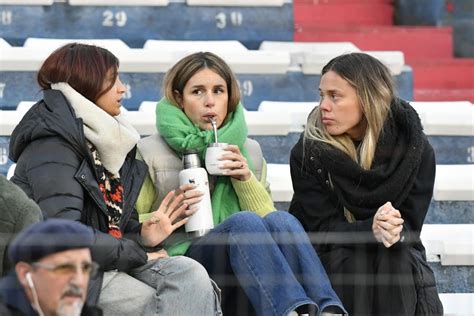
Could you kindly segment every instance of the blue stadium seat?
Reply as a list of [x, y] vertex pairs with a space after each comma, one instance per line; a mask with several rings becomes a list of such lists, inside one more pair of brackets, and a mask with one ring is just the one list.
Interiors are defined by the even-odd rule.
[[[6, 17], [0, 29], [0, 35], [11, 43], [20, 46], [27, 37], [72, 38], [118, 38], [123, 40], [131, 47], [143, 47], [144, 42], [149, 39], [184, 40], [226, 40], [230, 39], [239, 40], [249, 48], [255, 49], [264, 40], [289, 41], [293, 40], [293, 7], [291, 2], [286, 2], [281, 6], [190, 6], [183, 2], [172, 2], [165, 6], [149, 5], [141, 1], [134, 5], [109, 5], [99, 4], [95, 5], [87, 4], [82, 1], [84, 5], [74, 5], [56, 2], [49, 6], [29, 5], [0, 5], [0, 10]], [[112, 3], [103, 0], [100, 3]], [[127, 0], [126, 4], [133, 3]]]

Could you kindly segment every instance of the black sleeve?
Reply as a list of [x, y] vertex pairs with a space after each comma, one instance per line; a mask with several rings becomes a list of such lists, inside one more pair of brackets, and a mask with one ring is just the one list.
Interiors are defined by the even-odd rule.
[[290, 157], [290, 168], [294, 193], [289, 210], [293, 215], [299, 219], [306, 231], [311, 232], [312, 243], [317, 245], [319, 249], [326, 244], [338, 244], [346, 246], [352, 246], [362, 243], [377, 243], [372, 232], [372, 227], [373, 217], [363, 220], [358, 220], [349, 224], [344, 215], [344, 209], [330, 189], [329, 183], [322, 179], [321, 175], [316, 172], [307, 164], [311, 162], [310, 157], [306, 157], [303, 161], [303, 148], [301, 137], [299, 141], [292, 150]]
[[[69, 146], [68, 144], [57, 140], [53, 138], [47, 141], [41, 141], [24, 151], [20, 159], [25, 158], [24, 168], [25, 180], [30, 186], [31, 196], [38, 204], [46, 217], [62, 218], [81, 222], [84, 205], [84, 190], [80, 183], [75, 179], [75, 175], [82, 161]], [[123, 270], [128, 270], [146, 263], [147, 257], [145, 251], [134, 241], [126, 238], [118, 239], [95, 229], [95, 243], [92, 250], [93, 257], [105, 271], [114, 269]], [[98, 208], [96, 212], [101, 212]]]
[[420, 166], [413, 186], [404, 202], [398, 207], [404, 221], [404, 227], [402, 233], [404, 240], [412, 242], [419, 242], [419, 238], [423, 223], [429, 208], [433, 193], [436, 169], [436, 163], [434, 151], [432, 147], [426, 139], [425, 139], [423, 152]]

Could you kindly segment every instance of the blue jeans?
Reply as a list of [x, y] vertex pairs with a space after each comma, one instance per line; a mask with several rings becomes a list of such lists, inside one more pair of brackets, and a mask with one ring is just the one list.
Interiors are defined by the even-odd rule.
[[160, 315], [190, 315], [203, 316], [222, 315], [219, 298], [219, 289], [213, 284], [204, 268], [198, 262], [183, 256], [177, 256], [149, 261], [144, 265], [127, 273], [113, 271], [105, 272], [98, 306], [104, 310], [104, 316], [131, 315], [149, 316]]
[[344, 310], [343, 306], [333, 289], [322, 265], [303, 228], [296, 218], [287, 212], [279, 211], [273, 212], [262, 218], [251, 212], [243, 211], [233, 215], [212, 230], [208, 234], [193, 242], [186, 255], [200, 262], [223, 290], [223, 296], [226, 286], [226, 273], [231, 272], [230, 279], [235, 278], [251, 302], [257, 315], [280, 315], [285, 316], [299, 306], [308, 304], [316, 307], [317, 315], [328, 306], [337, 306]]

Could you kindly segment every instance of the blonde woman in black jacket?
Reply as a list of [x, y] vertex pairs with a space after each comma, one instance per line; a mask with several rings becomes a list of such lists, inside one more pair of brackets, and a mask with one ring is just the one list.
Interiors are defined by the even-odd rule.
[[419, 238], [420, 233], [432, 196], [436, 164], [433, 150], [422, 130], [418, 115], [408, 103], [395, 97], [394, 87], [389, 70], [377, 59], [361, 52], [335, 57], [323, 69], [319, 89], [321, 98], [319, 104], [309, 116], [306, 128], [299, 141], [292, 150], [290, 161], [294, 194], [289, 211], [299, 219], [307, 231], [311, 233], [313, 243], [329, 275], [334, 288], [351, 315], [427, 315], [442, 314], [442, 308], [437, 292], [434, 276], [426, 261], [424, 248]]

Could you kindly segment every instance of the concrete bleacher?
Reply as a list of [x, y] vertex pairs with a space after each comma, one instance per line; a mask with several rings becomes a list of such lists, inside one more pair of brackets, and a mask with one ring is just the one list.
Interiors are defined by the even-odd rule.
[[145, 41], [149, 39], [184, 40], [224, 40], [228, 39], [241, 40], [247, 47], [256, 49], [262, 40], [293, 41], [293, 1], [260, 0], [243, 2], [239, 1], [210, 1], [205, 5], [196, 5], [199, 3], [188, 3], [184, 0], [172, 1], [150, 0], [128, 1], [100, 0], [95, 1], [75, 0], [60, 2], [49, 1], [45, 4], [12, 0], [5, 4], [0, 3], [0, 10], [8, 17], [0, 29], [0, 36], [17, 45], [21, 45], [27, 37], [70, 38], [120, 38], [133, 48], [142, 47]]
[[[474, 107], [472, 103], [467, 101], [459, 101], [455, 102], [411, 102], [412, 106], [416, 109], [419, 115], [426, 133], [437, 155], [437, 162], [441, 164], [459, 164], [474, 163]], [[297, 135], [287, 135], [282, 141], [289, 140], [286, 145], [282, 143], [276, 149], [268, 148], [267, 154], [271, 157], [278, 157], [278, 160], [271, 161], [277, 163], [288, 163], [289, 155], [289, 151], [298, 138], [299, 133], [303, 131], [309, 112], [319, 103], [315, 102], [287, 102], [265, 101], [260, 103], [258, 111], [269, 113], [279, 113], [280, 115], [288, 117], [291, 121], [291, 132]]]
[[[292, 42], [285, 42], [263, 41], [258, 50], [282, 51], [286, 51], [290, 52], [292, 59], [292, 64], [300, 64], [304, 74], [321, 74], [322, 67], [329, 62], [331, 58], [342, 54], [354, 52], [361, 52], [361, 50], [353, 44], [349, 42], [306, 42], [302, 43]], [[363, 51], [373, 56], [378, 59], [388, 67], [393, 75], [400, 75], [405, 65], [404, 54], [400, 51]]]
[[[105, 47], [117, 55], [121, 63], [121, 79], [129, 88], [124, 97], [124, 106], [130, 110], [136, 110], [138, 105], [143, 101], [160, 99], [161, 95], [161, 86], [165, 72], [178, 60], [190, 52], [206, 50], [213, 51], [226, 60], [237, 75], [242, 92], [242, 101], [247, 110], [256, 110], [259, 103], [264, 100], [290, 101], [312, 101], [320, 99], [316, 88], [322, 75], [315, 69], [321, 66], [313, 51], [305, 52], [313, 62], [306, 60], [301, 66], [292, 62], [292, 56], [298, 53], [288, 49], [284, 50], [266, 49], [250, 50], [238, 41], [213, 41], [208, 43], [201, 41], [174, 41], [148, 40], [142, 48], [130, 48], [124, 41], [117, 39], [77, 39], [78, 42], [90, 43]], [[13, 46], [4, 41], [0, 58], [0, 84], [3, 88], [0, 97], [0, 109], [13, 109], [15, 105], [23, 100], [34, 100], [41, 97], [35, 78], [36, 72], [46, 57], [55, 49], [72, 40], [70, 39], [27, 38], [22, 46]], [[387, 64], [391, 64], [400, 93], [406, 99], [410, 99], [413, 93], [411, 69], [401, 65], [403, 59], [389, 52], [378, 52], [379, 55], [392, 54], [393, 56], [385, 59]], [[337, 55], [343, 50], [333, 45], [326, 45], [326, 49], [316, 54], [323, 60], [328, 60]]]
[[[121, 78], [130, 89], [125, 98], [123, 112], [143, 136], [155, 132], [155, 105], [161, 94], [160, 90], [164, 74], [179, 58], [193, 51], [213, 51], [226, 59], [237, 74], [241, 88], [250, 135], [260, 143], [269, 165], [269, 180], [278, 208], [286, 209], [292, 197], [291, 179], [288, 166], [289, 153], [303, 129], [309, 112], [316, 106], [320, 95], [317, 91], [322, 66], [333, 56], [352, 51], [362, 51], [375, 55], [391, 69], [402, 97], [410, 101], [421, 96], [430, 101], [450, 100], [450, 102], [411, 102], [419, 114], [426, 133], [435, 150], [437, 159], [437, 175], [434, 194], [422, 233], [422, 239], [427, 249], [428, 260], [435, 273], [446, 315], [474, 315], [474, 232], [473, 170], [474, 162], [474, 109], [471, 102], [451, 102], [461, 96], [474, 96], [471, 62], [439, 61], [452, 56], [453, 32], [455, 47], [471, 52], [473, 21], [465, 18], [472, 10], [465, 6], [470, 0], [445, 1], [441, 0], [375, 0], [361, 1], [353, 0], [323, 1], [300, 0], [0, 0], [0, 173], [12, 175], [14, 166], [8, 159], [9, 134], [31, 105], [42, 96], [36, 84], [35, 76], [40, 64], [52, 50], [72, 38], [85, 40], [109, 49], [121, 59]], [[452, 22], [455, 29], [427, 27], [390, 27], [393, 8], [402, 3], [408, 7], [406, 15], [419, 12], [424, 16], [433, 5], [445, 8], [451, 3], [456, 4], [451, 12], [445, 12], [443, 23]], [[447, 74], [445, 80], [436, 80], [436, 87], [447, 87], [447, 89], [430, 90], [431, 80], [437, 72]], [[51, 45], [31, 37], [57, 39]], [[418, 56], [432, 60], [421, 64], [412, 62]], [[463, 16], [462, 24], [450, 19], [455, 16]], [[421, 81], [426, 88], [413, 90]], [[454, 89], [457, 84], [452, 78], [461, 83], [461, 90]], [[459, 37], [459, 29], [464, 29], [464, 38]], [[353, 9], [341, 10], [338, 4]], [[305, 10], [311, 4], [320, 7]]]
[[[472, 283], [472, 274], [474, 270], [474, 226], [473, 222], [474, 196], [474, 165], [466, 165], [457, 170], [449, 170], [456, 173], [448, 175], [443, 169], [452, 167], [438, 164], [435, 187], [435, 191], [443, 191], [443, 198], [448, 200], [452, 197], [454, 202], [459, 196], [459, 190], [464, 190], [466, 201], [470, 205], [468, 210], [470, 218], [465, 224], [450, 224], [442, 222], [435, 224], [425, 222], [421, 235], [422, 241], [426, 248], [428, 260], [437, 277], [438, 287], [441, 292], [455, 292], [474, 293], [474, 283]], [[268, 164], [268, 179], [272, 192], [272, 197], [279, 209], [287, 209], [291, 200], [293, 193], [289, 164]], [[453, 177], [458, 179], [455, 185], [451, 187], [447, 187], [442, 183], [447, 182]], [[459, 222], [464, 220], [446, 209], [447, 215], [453, 217]], [[438, 202], [435, 195], [431, 204]], [[430, 207], [428, 214], [434, 210]]]

